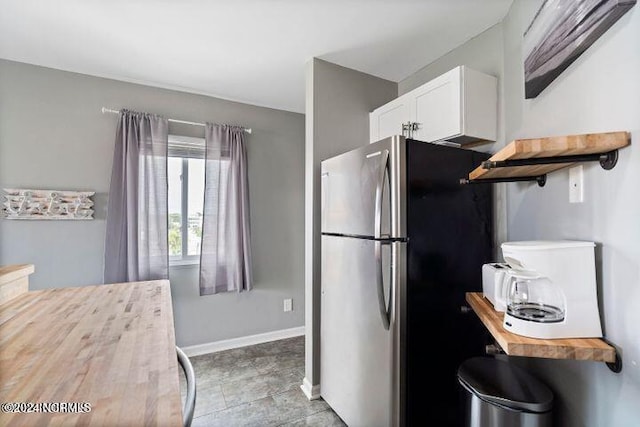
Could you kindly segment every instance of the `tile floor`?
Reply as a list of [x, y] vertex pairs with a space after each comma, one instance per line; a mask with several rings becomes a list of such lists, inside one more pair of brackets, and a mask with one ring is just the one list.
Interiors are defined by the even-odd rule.
[[[326, 427], [346, 426], [322, 399], [310, 401], [304, 395], [300, 388], [304, 374], [304, 336], [198, 356], [190, 358], [195, 371], [197, 388], [195, 412], [192, 426], [196, 427], [273, 426], [285, 426], [289, 427], [310, 426]], [[186, 392], [186, 384], [181, 371], [181, 386], [183, 397]]]

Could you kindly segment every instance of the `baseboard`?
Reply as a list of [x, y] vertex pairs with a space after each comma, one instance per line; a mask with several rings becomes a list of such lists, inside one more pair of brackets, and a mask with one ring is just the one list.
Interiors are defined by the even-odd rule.
[[181, 348], [189, 357], [231, 349], [283, 339], [305, 335], [305, 327], [301, 326], [292, 328], [274, 331], [253, 335], [212, 342], [184, 347]]
[[301, 388], [303, 392], [309, 400], [315, 400], [320, 398], [320, 385], [311, 385], [311, 384], [307, 378], [305, 377], [301, 386], [299, 387]]

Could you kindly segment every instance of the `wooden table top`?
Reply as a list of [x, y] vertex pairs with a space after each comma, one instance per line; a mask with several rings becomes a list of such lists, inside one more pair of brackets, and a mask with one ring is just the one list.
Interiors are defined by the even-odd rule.
[[34, 266], [31, 264], [22, 264], [18, 265], [12, 265], [0, 266], [0, 285], [17, 279], [21, 277], [26, 276], [34, 272]]
[[[81, 404], [71, 413], [0, 413], [0, 426], [45, 425], [152, 426], [182, 426], [182, 413], [171, 299], [169, 281], [153, 281], [43, 290], [28, 292], [0, 305], [0, 402], [50, 403], [64, 402]], [[85, 412], [89, 403], [91, 411]], [[55, 411], [55, 405], [48, 408]]]

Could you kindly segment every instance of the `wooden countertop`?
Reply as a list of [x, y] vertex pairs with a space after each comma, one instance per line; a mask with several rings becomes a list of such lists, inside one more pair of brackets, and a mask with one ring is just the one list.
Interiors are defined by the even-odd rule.
[[0, 402], [87, 402], [92, 406], [89, 413], [0, 413], [0, 426], [57, 425], [182, 426], [182, 414], [172, 309], [169, 281], [154, 281], [55, 289], [28, 292], [0, 305]]
[[466, 293], [466, 300], [507, 355], [545, 358], [583, 360], [588, 360], [615, 363], [616, 349], [599, 338], [555, 339], [539, 339], [524, 337], [507, 331], [502, 327], [504, 314], [495, 310], [489, 301], [484, 298], [482, 293]]

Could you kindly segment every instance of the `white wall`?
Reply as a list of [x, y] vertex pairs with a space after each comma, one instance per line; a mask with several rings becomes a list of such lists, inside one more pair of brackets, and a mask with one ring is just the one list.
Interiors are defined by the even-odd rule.
[[526, 358], [510, 358], [526, 367], [549, 384], [556, 393], [556, 426], [640, 426], [640, 309], [640, 200], [638, 186], [640, 179], [640, 48], [640, 6], [631, 10], [535, 99], [525, 101], [522, 59], [522, 35], [543, 0], [516, 0], [503, 22], [461, 46], [399, 83], [400, 92], [403, 93], [457, 65], [464, 64], [500, 77], [502, 121], [499, 126], [500, 140], [490, 148], [496, 151], [506, 142], [519, 138], [624, 130], [632, 132], [632, 146], [621, 150], [618, 165], [612, 171], [605, 171], [596, 164], [585, 164], [585, 203], [568, 204], [568, 170], [550, 174], [544, 189], [528, 183], [500, 184], [506, 187], [507, 213], [501, 224], [507, 226], [507, 240], [549, 239], [576, 239], [597, 241], [597, 265], [601, 312], [605, 334], [621, 351], [624, 365], [622, 373], [614, 375], [603, 363], [563, 361]]
[[640, 201], [638, 185], [640, 178], [640, 9], [637, 5], [623, 17], [535, 99], [524, 100], [522, 53], [522, 35], [542, 1], [516, 0], [503, 23], [504, 43], [504, 85], [505, 135], [507, 140], [518, 138], [624, 130], [632, 132], [632, 146], [621, 150], [618, 165], [609, 172], [594, 163], [585, 165], [585, 202], [581, 204], [568, 204], [568, 170], [551, 174], [544, 189], [531, 184], [508, 184], [508, 236], [510, 240], [541, 239], [569, 239], [592, 240], [598, 243], [597, 263], [601, 313], [606, 336], [622, 351], [624, 367], [621, 374], [613, 374], [600, 362], [532, 361], [529, 367], [549, 383], [558, 394], [559, 426], [640, 426], [640, 309]]
[[[0, 187], [67, 189], [96, 191], [96, 219], [92, 221], [13, 221], [0, 219], [0, 264], [34, 263], [37, 271], [31, 277], [32, 289], [93, 284], [102, 282], [105, 217], [117, 116], [100, 114], [101, 106], [147, 111], [188, 120], [238, 124], [253, 128], [253, 134], [248, 137], [249, 178], [255, 288], [251, 292], [198, 296], [197, 268], [171, 269], [170, 275], [178, 346], [184, 346], [302, 326], [304, 317], [303, 229], [304, 225], [304, 115], [174, 91], [161, 89], [0, 60]], [[203, 128], [170, 125], [170, 132], [203, 137]], [[283, 312], [283, 298], [293, 298], [294, 312]]]
[[317, 59], [314, 59], [307, 64], [306, 92], [305, 205], [305, 280], [306, 302], [306, 369], [305, 376], [308, 383], [313, 386], [319, 385], [320, 305], [320, 161], [367, 144], [369, 140], [369, 112], [376, 108], [397, 97], [397, 87], [396, 83]]

